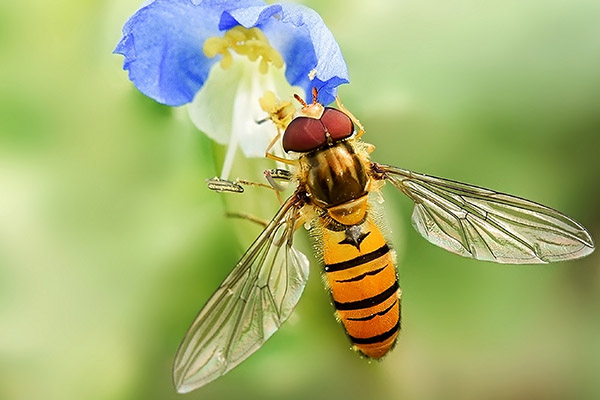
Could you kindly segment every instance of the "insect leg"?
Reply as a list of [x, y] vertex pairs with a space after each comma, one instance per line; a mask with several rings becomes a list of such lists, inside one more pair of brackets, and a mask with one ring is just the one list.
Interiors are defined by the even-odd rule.
[[277, 134], [272, 140], [265, 151], [265, 157], [268, 158], [270, 153], [269, 152], [277, 142], [278, 142], [282, 135], [281, 130], [278, 126], [277, 129]]
[[244, 186], [253, 186], [265, 188], [275, 191], [275, 193], [280, 204], [283, 204], [280, 192], [286, 189], [277, 181], [285, 181], [289, 182], [292, 178], [292, 174], [288, 171], [283, 169], [271, 169], [264, 172], [266, 178], [269, 184], [267, 184], [240, 179], [233, 181], [225, 180], [217, 177], [206, 180], [208, 188], [215, 191], [219, 192], [244, 193]]
[[288, 170], [280, 169], [271, 169], [269, 170], [265, 170], [264, 173], [265, 177], [269, 183], [275, 190], [280, 191], [285, 190], [285, 186], [281, 185], [278, 181], [282, 181], [289, 182], [292, 178], [292, 174]]
[[215, 177], [216, 178], [207, 179], [206, 181], [208, 189], [218, 192], [222, 192], [243, 193], [245, 189], [239, 184], [235, 182]]
[[[275, 191], [280, 204], [281, 202], [281, 197], [279, 191], [271, 185], [237, 179], [236, 181], [229, 181], [215, 177], [211, 179], [206, 180], [208, 188], [217, 192], [243, 193], [245, 188], [241, 185], [263, 187]], [[262, 219], [246, 213], [236, 212], [227, 212], [226, 215], [228, 217], [246, 219], [256, 223], [264, 227], [268, 226], [268, 221]]]
[[269, 221], [256, 217], [250, 214], [238, 212], [228, 212], [224, 215], [231, 218], [236, 218], [245, 219], [258, 224], [262, 226], [262, 227], [266, 227], [268, 225]]
[[299, 163], [298, 160], [296, 160], [288, 159], [277, 156], [270, 153], [268, 153], [264, 156], [267, 158], [276, 161], [281, 162], [287, 165], [298, 166]]
[[292, 175], [289, 171], [281, 169], [272, 169], [263, 171], [269, 184], [267, 184], [240, 179], [239, 178], [234, 181], [225, 180], [217, 177], [208, 179], [206, 181], [209, 189], [219, 192], [226, 192], [243, 193], [244, 190], [243, 186], [255, 186], [265, 188], [276, 191], [281, 191], [285, 189], [276, 181], [291, 181]]
[[354, 124], [357, 126], [358, 130], [355, 137], [357, 139], [361, 137], [365, 132], [365, 130], [363, 126], [357, 118], [342, 104], [338, 96], [336, 96], [336, 103], [339, 109], [347, 115], [348, 115]]

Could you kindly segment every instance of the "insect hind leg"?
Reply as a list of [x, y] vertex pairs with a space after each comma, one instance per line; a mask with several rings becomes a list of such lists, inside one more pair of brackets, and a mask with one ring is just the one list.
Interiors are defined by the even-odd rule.
[[230, 218], [236, 218], [245, 219], [252, 222], [256, 223], [260, 225], [264, 228], [268, 226], [269, 222], [269, 221], [259, 218], [253, 215], [247, 213], [237, 212], [227, 212], [225, 215]]

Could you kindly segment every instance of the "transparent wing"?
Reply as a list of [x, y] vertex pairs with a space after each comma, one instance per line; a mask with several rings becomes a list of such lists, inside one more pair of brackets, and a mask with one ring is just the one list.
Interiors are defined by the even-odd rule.
[[506, 263], [528, 264], [561, 261], [585, 256], [594, 251], [594, 243], [589, 233], [582, 225], [565, 215], [553, 209], [521, 198], [458, 182], [430, 176], [386, 165], [374, 164], [374, 170], [383, 174], [386, 179], [413, 200], [415, 205], [412, 217], [413, 225], [421, 235], [432, 243], [452, 252], [475, 259]]
[[293, 195], [283, 205], [273, 219], [246, 252], [228, 276], [208, 301], [194, 321], [181, 344], [175, 357], [173, 373], [175, 385], [179, 393], [187, 393], [221, 376], [232, 369], [256, 351], [280, 326], [290, 315], [298, 301], [307, 281], [309, 264], [306, 257], [292, 247], [292, 240], [300, 205]]

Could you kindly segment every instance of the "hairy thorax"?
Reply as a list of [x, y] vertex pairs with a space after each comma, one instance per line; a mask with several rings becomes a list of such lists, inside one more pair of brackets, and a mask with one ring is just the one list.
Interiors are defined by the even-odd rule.
[[305, 182], [307, 189], [316, 205], [325, 208], [329, 208], [345, 204], [366, 196], [369, 182], [367, 172], [360, 157], [349, 142], [344, 141], [338, 143], [333, 146], [318, 150], [308, 154], [301, 159], [308, 171]]

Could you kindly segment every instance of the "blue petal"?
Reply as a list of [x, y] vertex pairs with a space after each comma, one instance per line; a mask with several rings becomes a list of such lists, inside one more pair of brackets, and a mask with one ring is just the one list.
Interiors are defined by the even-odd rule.
[[202, 49], [204, 41], [210, 36], [221, 36], [218, 24], [222, 13], [240, 7], [264, 5], [262, 0], [154, 0], [147, 3], [128, 20], [123, 29], [123, 36], [113, 52], [125, 56], [123, 68], [129, 71], [129, 78], [141, 92], [161, 103], [173, 106], [179, 106], [190, 102], [207, 79], [210, 68], [217, 59], [208, 59], [204, 54]]
[[[224, 12], [219, 23], [219, 28], [223, 30], [229, 29], [238, 24], [248, 28], [258, 26], [265, 32], [272, 46], [280, 52], [286, 62], [286, 77], [291, 85], [296, 85], [302, 87], [310, 98], [313, 86], [319, 90], [319, 101], [324, 104], [328, 104], [334, 100], [337, 86], [349, 82], [347, 68], [340, 49], [331, 32], [318, 14], [313, 10], [304, 6], [288, 4], [276, 4], [270, 5], [241, 8]], [[312, 81], [309, 75], [314, 69], [314, 75]]]

